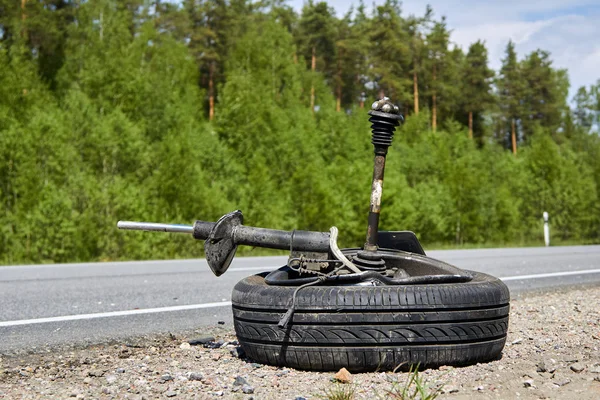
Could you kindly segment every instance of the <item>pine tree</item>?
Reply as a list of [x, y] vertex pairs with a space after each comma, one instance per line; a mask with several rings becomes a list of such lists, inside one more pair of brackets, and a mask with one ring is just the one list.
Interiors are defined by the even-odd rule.
[[450, 83], [445, 79], [452, 67], [449, 55], [449, 39], [450, 33], [446, 26], [445, 18], [443, 16], [441, 21], [435, 22], [431, 31], [427, 36], [428, 61], [429, 83], [429, 93], [431, 100], [431, 107], [432, 129], [437, 130], [439, 103], [440, 99], [446, 95], [449, 87]]
[[525, 94], [525, 83], [515, 50], [514, 43], [510, 40], [506, 48], [506, 56], [502, 61], [502, 65], [498, 79], [496, 84], [498, 88], [499, 97], [499, 101], [502, 112], [503, 121], [509, 124], [510, 140], [513, 154], [517, 155], [517, 145], [518, 139], [516, 127], [521, 120], [525, 112], [523, 105]]
[[412, 100], [412, 81], [409, 75], [411, 58], [408, 33], [403, 27], [404, 22], [401, 16], [400, 4], [395, 0], [387, 0], [383, 5], [377, 6], [369, 29], [370, 54], [369, 59], [370, 68], [369, 72], [372, 82], [375, 82], [378, 90], [378, 97], [388, 96], [400, 104], [404, 105]]
[[528, 55], [521, 63], [521, 69], [526, 88], [523, 103], [526, 118], [522, 120], [523, 126], [523, 133], [526, 137], [534, 132], [536, 125], [549, 129], [555, 136], [561, 124], [562, 116], [566, 108], [566, 99], [568, 91], [568, 79], [565, 70], [554, 70], [548, 52], [537, 50]]
[[465, 110], [468, 114], [468, 122], [469, 138], [473, 138], [473, 114], [480, 113], [488, 109], [493, 100], [491, 92], [491, 79], [495, 73], [488, 67], [487, 50], [482, 41], [477, 41], [470, 46], [465, 61], [462, 72], [462, 80], [463, 85], [461, 94], [464, 100], [464, 106]]
[[332, 83], [341, 90], [340, 66], [336, 59], [336, 36], [335, 11], [324, 2], [315, 3], [311, 0], [304, 5], [298, 24], [298, 28], [296, 32], [297, 46], [300, 55], [302, 55], [313, 73], [310, 86], [310, 109], [314, 111], [315, 101], [315, 82], [316, 76], [313, 72], [318, 71], [324, 75], [328, 81]]

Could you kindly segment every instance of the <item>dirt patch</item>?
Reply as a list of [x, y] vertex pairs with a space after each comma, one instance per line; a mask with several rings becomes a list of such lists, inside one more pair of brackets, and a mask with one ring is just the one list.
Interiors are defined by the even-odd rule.
[[[0, 398], [47, 399], [57, 398], [144, 399], [168, 398], [305, 399], [317, 398], [333, 387], [334, 373], [317, 373], [259, 365], [243, 357], [231, 327], [216, 326], [183, 333], [133, 339], [125, 343], [99, 345], [78, 349], [51, 349], [47, 352], [23, 356], [0, 356]], [[500, 360], [468, 367], [427, 370], [420, 373], [432, 388], [443, 386], [440, 398], [457, 399], [511, 398], [530, 399], [600, 399], [600, 287], [521, 296], [511, 302], [510, 324], [507, 344]], [[408, 373], [365, 373], [352, 375], [350, 385], [354, 385], [356, 398], [363, 399], [383, 398], [395, 382], [404, 383]]]

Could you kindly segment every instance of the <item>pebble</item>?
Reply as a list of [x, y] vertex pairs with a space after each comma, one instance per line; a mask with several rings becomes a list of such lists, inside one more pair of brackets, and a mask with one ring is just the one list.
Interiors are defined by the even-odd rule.
[[212, 341], [204, 343], [203, 346], [206, 348], [214, 349], [219, 348], [225, 344], [226, 343], [222, 340], [217, 340], [219, 341]]
[[563, 378], [553, 381], [553, 382], [556, 386], [561, 387], [566, 385], [570, 383], [571, 381], [571, 380], [567, 378]]
[[242, 392], [246, 394], [253, 394], [254, 392], [254, 388], [251, 386], [247, 384], [244, 384], [242, 387]]
[[117, 368], [116, 371], [118, 373], [125, 373], [125, 369], [123, 368]]
[[187, 377], [190, 381], [201, 381], [204, 379], [204, 375], [202, 373], [194, 372], [188, 372]]
[[575, 363], [570, 366], [570, 369], [574, 372], [578, 373], [583, 371], [585, 369], [585, 365], [581, 363]]
[[177, 396], [177, 392], [171, 390], [166, 392], [165, 391], [165, 396], [168, 397], [173, 397]]
[[524, 387], [529, 388], [535, 388], [534, 383], [535, 382], [531, 379], [528, 379], [523, 382]]
[[245, 384], [248, 384], [248, 382], [244, 377], [240, 376], [236, 376], [236, 377], [233, 384], [235, 386], [241, 386]]
[[459, 392], [459, 387], [454, 385], [443, 385], [445, 386], [441, 389], [444, 394], [449, 393], [455, 393]]
[[338, 382], [343, 383], [351, 383], [352, 381], [352, 376], [350, 372], [345, 368], [341, 368], [335, 375], [335, 378]]
[[191, 348], [191, 344], [187, 342], [183, 342], [179, 347], [183, 350], [187, 350]]
[[114, 375], [108, 375], [106, 378], [107, 383], [111, 384], [115, 382], [117, 379], [118, 378]]
[[188, 340], [188, 343], [193, 346], [198, 345], [203, 345], [215, 341], [215, 338], [213, 337], [199, 337], [201, 338], [196, 338]]
[[594, 373], [600, 373], [600, 363], [596, 363], [591, 367], [589, 368], [589, 372]]
[[101, 377], [103, 376], [105, 372], [101, 370], [90, 370], [88, 373], [89, 376], [94, 377]]
[[160, 378], [161, 381], [163, 382], [172, 381], [174, 379], [171, 375], [167, 373], [168, 374], [163, 374]]
[[536, 372], [547, 372], [548, 370], [547, 366], [546, 365], [545, 361], [538, 362]]

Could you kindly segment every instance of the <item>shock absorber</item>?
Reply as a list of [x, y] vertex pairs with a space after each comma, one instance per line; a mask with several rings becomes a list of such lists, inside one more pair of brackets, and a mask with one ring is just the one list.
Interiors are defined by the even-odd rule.
[[371, 110], [369, 111], [372, 133], [372, 143], [374, 146], [374, 164], [367, 232], [366, 239], [363, 250], [358, 253], [354, 260], [358, 267], [365, 270], [385, 271], [385, 262], [378, 253], [377, 238], [382, 195], [385, 165], [385, 161], [389, 147], [391, 146], [395, 129], [403, 121], [403, 117], [400, 113], [398, 106], [394, 105], [386, 96], [384, 98], [373, 103]]

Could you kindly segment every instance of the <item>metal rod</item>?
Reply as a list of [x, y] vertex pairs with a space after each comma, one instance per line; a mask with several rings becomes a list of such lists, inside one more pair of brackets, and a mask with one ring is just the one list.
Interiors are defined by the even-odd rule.
[[193, 234], [194, 227], [190, 225], [171, 224], [157, 223], [142, 222], [122, 221], [118, 221], [117, 227], [120, 229], [129, 230], [154, 231], [169, 232], [182, 233]]

